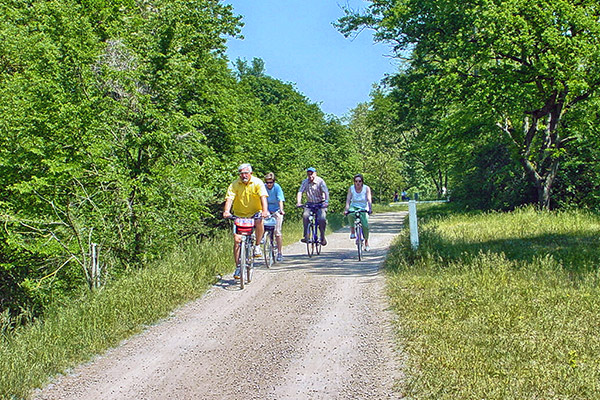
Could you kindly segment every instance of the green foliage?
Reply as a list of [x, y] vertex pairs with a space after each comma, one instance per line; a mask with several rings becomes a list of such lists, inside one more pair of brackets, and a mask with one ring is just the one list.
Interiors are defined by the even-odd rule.
[[551, 195], [562, 157], [571, 150], [574, 139], [592, 134], [582, 126], [598, 97], [600, 58], [598, 17], [600, 12], [594, 2], [508, 0], [459, 3], [433, 0], [377, 0], [362, 14], [348, 10], [337, 26], [346, 36], [364, 27], [374, 28], [376, 39], [393, 43], [398, 56], [407, 60], [406, 68], [391, 81], [399, 111], [399, 123], [408, 122], [403, 131], [421, 145], [410, 149], [411, 154], [421, 160], [431, 176], [431, 167], [439, 163], [430, 155], [442, 153], [459, 154], [456, 149], [469, 148], [474, 136], [486, 139], [495, 131], [495, 136], [503, 136], [504, 140], [490, 139], [490, 143], [501, 142], [511, 147], [510, 156], [520, 164], [527, 178], [536, 189], [538, 205], [548, 209], [551, 205]]
[[456, 167], [464, 180], [457, 181], [453, 187], [451, 198], [453, 202], [457, 202], [469, 209], [490, 210], [511, 210], [523, 204], [535, 202], [536, 194], [534, 189], [524, 176], [521, 167], [511, 159], [507, 147], [502, 144], [494, 143], [481, 146], [470, 155], [466, 155]]
[[111, 1], [61, 0], [46, 2], [25, 3], [0, 1], [0, 144], [0, 216], [3, 228], [0, 238], [0, 311], [6, 311], [17, 321], [41, 315], [48, 306], [80, 292], [85, 285], [93, 286], [91, 246], [99, 245], [102, 285], [117, 280], [130, 269], [144, 269], [185, 240], [210, 236], [223, 225], [220, 216], [225, 189], [236, 176], [237, 164], [251, 162], [258, 176], [275, 171], [289, 201], [293, 201], [307, 166], [316, 166], [332, 190], [332, 211], [342, 207], [353, 170], [349, 167], [354, 151], [348, 129], [336, 119], [327, 116], [291, 85], [265, 75], [265, 62], [256, 57], [250, 65], [238, 59], [236, 75], [230, 68], [224, 54], [227, 37], [239, 37], [241, 24], [231, 6], [215, 0], [154, 0], [142, 4], [128, 0]]
[[404, 159], [401, 149], [392, 133], [393, 125], [389, 120], [393, 118], [389, 103], [385, 97], [375, 90], [371, 107], [367, 104], [360, 104], [351, 112], [348, 125], [352, 136], [351, 144], [354, 148], [350, 154], [355, 154], [350, 167], [353, 174], [362, 172], [366, 184], [372, 189], [373, 202], [386, 202], [393, 199], [393, 193], [397, 190], [399, 191], [406, 186], [406, 175]]

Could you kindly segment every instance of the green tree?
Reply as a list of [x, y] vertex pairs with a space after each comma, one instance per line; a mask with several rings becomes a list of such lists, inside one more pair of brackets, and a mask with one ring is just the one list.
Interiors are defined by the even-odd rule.
[[353, 151], [352, 169], [353, 173], [363, 173], [366, 184], [371, 187], [374, 201], [384, 202], [392, 200], [394, 190], [400, 190], [406, 185], [405, 167], [404, 163], [405, 159], [391, 131], [395, 126], [390, 120], [392, 114], [388, 108], [391, 104], [385, 100], [382, 94], [373, 93], [374, 98], [371, 105], [364, 103], [360, 104], [350, 112], [348, 127], [352, 135], [352, 142], [355, 147]]
[[399, 56], [410, 54], [410, 64], [423, 70], [429, 76], [437, 76], [440, 90], [454, 90], [453, 98], [466, 114], [470, 115], [474, 125], [493, 123], [508, 140], [513, 157], [521, 164], [529, 179], [536, 188], [540, 207], [549, 208], [552, 188], [559, 166], [561, 156], [576, 137], [588, 133], [569, 129], [567, 122], [572, 122], [567, 116], [578, 106], [596, 96], [600, 80], [600, 26], [598, 22], [600, 11], [595, 1], [512, 0], [467, 2], [428, 0], [375, 0], [364, 15], [350, 11], [339, 22], [340, 29], [347, 35], [365, 26], [374, 28], [377, 40], [392, 41]]
[[31, 308], [37, 314], [47, 302], [79, 288], [90, 272], [90, 244], [101, 244], [104, 265], [110, 274], [156, 257], [181, 238], [207, 229], [201, 223], [215, 197], [213, 190], [223, 176], [220, 150], [228, 150], [237, 132], [226, 122], [238, 113], [236, 83], [223, 56], [226, 36], [239, 34], [239, 18], [218, 1], [157, 1], [141, 4], [133, 2], [84, 2], [65, 0], [49, 2], [2, 2], [0, 28], [0, 143], [0, 212], [4, 228], [0, 241], [0, 281], [2, 288], [2, 307]]

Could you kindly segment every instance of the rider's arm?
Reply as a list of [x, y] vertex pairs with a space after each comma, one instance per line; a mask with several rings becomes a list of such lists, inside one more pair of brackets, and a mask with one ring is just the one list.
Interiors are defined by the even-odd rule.
[[284, 209], [284, 202], [280, 200], [279, 203], [279, 210], [281, 215], [284, 215], [285, 214]]
[[298, 207], [301, 206], [302, 202], [302, 196], [303, 192], [299, 191], [297, 194], [297, 205]]
[[321, 185], [321, 189], [324, 195], [324, 206], [327, 206], [329, 202], [329, 191], [325, 181], [322, 181]]
[[346, 200], [345, 213], [348, 213], [352, 196], [351, 188], [349, 188], [348, 191]]
[[225, 202], [223, 213], [223, 217], [226, 218], [227, 218], [231, 215], [232, 199], [227, 198]]
[[269, 215], [268, 207], [267, 196], [261, 196], [260, 199], [261, 199], [262, 215], [263, 218], [267, 218]]

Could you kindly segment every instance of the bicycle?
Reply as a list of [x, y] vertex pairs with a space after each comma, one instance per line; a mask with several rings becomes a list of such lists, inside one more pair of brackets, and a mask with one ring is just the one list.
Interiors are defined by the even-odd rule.
[[277, 211], [264, 221], [265, 234], [264, 232], [263, 254], [266, 268], [270, 268], [274, 264], [275, 260], [275, 249], [276, 247], [274, 233], [276, 221], [274, 217], [280, 211]]
[[240, 243], [239, 263], [240, 273], [240, 288], [244, 289], [245, 283], [250, 283], [252, 279], [254, 270], [254, 247], [255, 235], [254, 230], [256, 217], [243, 218], [232, 215], [232, 216], [228, 218], [234, 221], [234, 233], [244, 236]]
[[318, 217], [317, 210], [322, 207], [322, 203], [307, 203], [300, 206], [300, 207], [310, 209], [309, 219], [309, 223], [307, 227], [307, 231], [304, 235], [304, 238], [308, 238], [306, 242], [308, 256], [312, 257], [316, 251], [317, 256], [320, 254], [322, 245], [320, 239], [319, 240]]
[[356, 210], [347, 212], [355, 215], [354, 226], [354, 231], [356, 236], [356, 240], [358, 259], [360, 262], [362, 258], [362, 253], [364, 250], [364, 241], [365, 241], [362, 222], [361, 219], [361, 213], [367, 213], [368, 211], [364, 209], [360, 209]]

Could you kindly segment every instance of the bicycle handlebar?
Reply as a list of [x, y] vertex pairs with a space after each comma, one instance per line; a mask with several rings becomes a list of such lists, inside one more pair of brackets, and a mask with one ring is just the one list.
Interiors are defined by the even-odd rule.
[[323, 208], [325, 201], [321, 201], [323, 202], [313, 203], [307, 203], [298, 205], [295, 207], [302, 208]]
[[[240, 217], [233, 214], [232, 214], [228, 217], [225, 218], [233, 220], [237, 218], [251, 218], [257, 220], [263, 219], [264, 218], [260, 215], [256, 215], [249, 217]], [[265, 218], [267, 219], [273, 217], [280, 212], [279, 211], [279, 210], [275, 212], [270, 214]]]
[[372, 211], [369, 211], [365, 209], [358, 209], [360, 210], [348, 211], [344, 211], [344, 215], [347, 215], [351, 213], [358, 214], [365, 212], [369, 214], [371, 214]]

